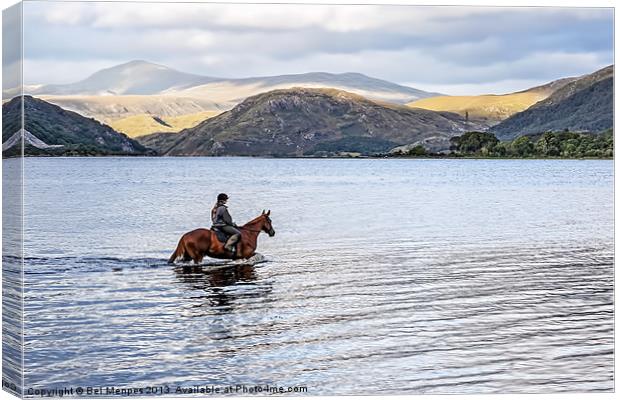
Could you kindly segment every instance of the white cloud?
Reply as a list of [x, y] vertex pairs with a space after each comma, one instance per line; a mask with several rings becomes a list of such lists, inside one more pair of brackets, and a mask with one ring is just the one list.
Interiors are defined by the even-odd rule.
[[586, 73], [612, 62], [613, 13], [610, 9], [465, 7], [361, 6], [287, 5], [277, 4], [125, 3], [54, 3], [30, 2], [25, 4], [26, 26], [26, 83], [68, 82], [79, 80], [99, 68], [136, 59], [144, 59], [189, 72], [222, 77], [241, 77], [315, 71], [342, 72], [354, 71], [398, 82], [416, 82], [421, 88], [442, 87], [458, 90], [486, 90], [489, 82], [498, 84], [496, 91], [511, 91], [516, 82], [542, 82], [568, 75]]
[[425, 32], [430, 29], [445, 32], [463, 28], [450, 22], [465, 21], [471, 18], [490, 17], [487, 21], [493, 21], [493, 17], [509, 14], [521, 17], [525, 16], [543, 19], [560, 17], [583, 20], [602, 19], [608, 18], [610, 11], [605, 9], [537, 8], [527, 8], [423, 6], [346, 5], [276, 4], [220, 4], [198, 3], [54, 3], [30, 5], [28, 9], [44, 18], [47, 23], [65, 25], [88, 25], [95, 28], [184, 28], [290, 30], [319, 27], [328, 31], [345, 32], [380, 29], [390, 31]]
[[[90, 7], [84, 3], [51, 3], [44, 9], [41, 12], [45, 21], [51, 24], [70, 25], [76, 25], [85, 23], [93, 16], [93, 12], [89, 12]], [[34, 4], [30, 4], [25, 7], [26, 11], [26, 14], [31, 13], [33, 14], [38, 13], [39, 7]]]

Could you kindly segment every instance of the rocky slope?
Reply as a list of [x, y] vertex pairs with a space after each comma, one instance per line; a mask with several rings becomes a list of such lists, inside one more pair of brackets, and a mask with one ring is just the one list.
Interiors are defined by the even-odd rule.
[[533, 134], [548, 131], [561, 131], [565, 130], [581, 132], [599, 132], [613, 127], [613, 66], [609, 66], [600, 70], [572, 81], [560, 88], [547, 98], [516, 114], [490, 129], [500, 140], [510, 140], [525, 134]]
[[[110, 127], [90, 118], [86, 118], [74, 112], [68, 111], [40, 99], [29, 96], [23, 96], [23, 103], [25, 118], [25, 129], [22, 133], [26, 139], [25, 155], [134, 155], [153, 154], [150, 150], [126, 136], [115, 131]], [[17, 97], [2, 105], [3, 127], [3, 155], [7, 156], [20, 154], [21, 138], [20, 140], [22, 97]]]
[[466, 122], [463, 117], [453, 113], [440, 113], [426, 110], [375, 102], [354, 94], [332, 89], [293, 88], [273, 91], [250, 97], [229, 111], [207, 120], [193, 128], [184, 130], [177, 134], [159, 134], [137, 139], [155, 146], [160, 153], [166, 155], [244, 155], [303, 156], [350, 152], [369, 154], [385, 152], [395, 147], [416, 143], [422, 144], [430, 150], [438, 151], [449, 147], [449, 138], [469, 130], [482, 129], [480, 125]]

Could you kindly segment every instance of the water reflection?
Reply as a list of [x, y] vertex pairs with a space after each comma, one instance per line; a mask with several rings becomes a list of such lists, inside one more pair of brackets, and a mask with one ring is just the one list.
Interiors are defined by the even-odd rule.
[[238, 282], [252, 282], [257, 280], [255, 265], [245, 264], [239, 265], [229, 265], [217, 267], [198, 265], [188, 265], [176, 266], [174, 270], [177, 276], [181, 281], [189, 284], [194, 289], [205, 289], [208, 287], [221, 287], [234, 285]]
[[238, 284], [257, 286], [253, 283], [258, 279], [254, 265], [245, 264], [247, 265], [232, 265], [219, 267], [196, 265], [188, 265], [178, 266], [174, 268], [175, 276], [182, 282], [186, 284], [190, 289], [198, 291], [198, 295], [190, 297], [202, 301], [192, 306], [196, 308], [211, 307], [222, 313], [228, 313], [234, 310], [236, 301], [240, 298], [259, 297], [264, 294], [264, 290], [247, 291], [230, 290], [227, 288]]

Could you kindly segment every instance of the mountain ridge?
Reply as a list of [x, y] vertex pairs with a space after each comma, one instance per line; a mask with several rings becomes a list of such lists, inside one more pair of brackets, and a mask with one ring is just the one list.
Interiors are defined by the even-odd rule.
[[320, 89], [294, 88], [276, 90], [251, 96], [230, 110], [176, 134], [163, 133], [136, 139], [144, 143], [159, 146], [158, 151], [164, 155], [224, 155], [305, 156], [320, 153], [356, 152], [367, 154], [383, 152], [395, 147], [415, 143], [423, 144], [432, 149], [446, 149], [449, 145], [449, 138], [470, 129], [481, 128], [476, 124], [467, 122], [455, 113], [440, 113], [392, 104], [381, 104], [355, 94], [335, 89]]
[[578, 132], [598, 132], [613, 128], [613, 94], [614, 66], [610, 65], [592, 73], [584, 75], [573, 81], [563, 86], [545, 99], [538, 102], [527, 109], [512, 116], [490, 128], [491, 132], [495, 133], [500, 140], [510, 140], [522, 135], [539, 133], [547, 131], [561, 131], [566, 130]]
[[30, 94], [35, 95], [143, 95], [154, 94], [173, 87], [185, 87], [203, 84], [218, 79], [215, 78], [182, 72], [163, 65], [140, 60], [133, 60], [128, 62], [99, 70], [95, 72], [86, 78], [74, 83], [42, 85], [31, 89]]
[[299, 86], [300, 82], [324, 83], [330, 85], [339, 84], [344, 85], [372, 87], [394, 93], [416, 98], [440, 95], [394, 83], [383, 79], [375, 78], [356, 72], [334, 73], [318, 71], [294, 74], [288, 74], [240, 78], [228, 78], [214, 77], [182, 72], [164, 65], [141, 60], [133, 60], [128, 62], [99, 70], [95, 72], [86, 78], [74, 83], [42, 85], [29, 85], [30, 95], [81, 95], [151, 95], [183, 92], [188, 89], [211, 83], [231, 83], [239, 85], [245, 85], [258, 84], [266, 87], [277, 85], [288, 85]]
[[86, 78], [75, 83], [51, 85], [26, 85], [25, 91], [46, 101], [88, 117], [93, 117], [104, 123], [124, 128], [127, 135], [136, 136], [150, 132], [156, 129], [148, 118], [142, 119], [145, 125], [129, 124], [131, 130], [127, 130], [126, 119], [140, 115], [151, 115], [158, 118], [176, 118], [191, 119], [191, 115], [203, 112], [216, 114], [230, 109], [248, 97], [267, 91], [297, 87], [319, 88], [330, 87], [359, 94], [374, 100], [403, 104], [416, 99], [439, 95], [354, 72], [339, 73], [317, 72], [241, 78], [220, 78], [187, 73], [143, 60], [135, 60], [97, 71]]
[[55, 85], [26, 85], [25, 91], [46, 101], [88, 117], [93, 117], [102, 122], [119, 128], [132, 137], [158, 130], [149, 118], [133, 118], [132, 123], [127, 123], [128, 118], [147, 115], [159, 118], [178, 118], [189, 120], [198, 113], [216, 114], [230, 109], [248, 97], [267, 91], [297, 87], [322, 88], [331, 87], [359, 94], [374, 100], [403, 104], [416, 99], [439, 95], [354, 72], [339, 73], [317, 72], [241, 78], [219, 78], [181, 72], [163, 65], [141, 60], [135, 60], [98, 71], [86, 78], [74, 83]]
[[443, 96], [431, 97], [415, 101], [406, 105], [412, 107], [418, 107], [435, 111], [446, 111], [455, 112], [459, 114], [470, 118], [488, 121], [491, 125], [496, 124], [509, 117], [517, 113], [526, 109], [539, 101], [543, 100], [567, 84], [577, 79], [577, 77], [570, 77], [555, 80], [542, 85], [515, 92], [503, 94], [488, 94], [468, 96]]
[[[289, 74], [232, 79], [223, 79], [192, 88], [187, 89], [184, 93], [196, 93], [202, 90], [212, 89], [215, 85], [224, 83], [233, 84], [239, 87], [256, 85], [261, 92], [298, 87], [318, 88], [325, 87], [344, 90], [378, 100], [383, 100], [401, 104], [405, 104], [409, 100], [413, 98], [423, 98], [440, 95], [439, 93], [429, 92], [394, 83], [383, 79], [376, 78], [357, 72], [336, 73], [322, 72], [306, 72], [308, 73]], [[250, 95], [259, 94], [255, 92]]]

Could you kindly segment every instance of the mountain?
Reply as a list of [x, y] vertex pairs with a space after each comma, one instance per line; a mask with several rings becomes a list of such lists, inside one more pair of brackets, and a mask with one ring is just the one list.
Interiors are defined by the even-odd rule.
[[613, 79], [614, 73], [614, 66], [610, 65], [592, 73], [574, 79], [568, 84], [563, 86], [552, 94], [554, 95], [549, 97], [543, 102], [535, 106], [539, 107], [550, 106], [566, 99], [580, 91], [587, 88], [600, 81], [607, 79]]
[[293, 88], [272, 91], [249, 97], [231, 110], [209, 119], [192, 128], [186, 129], [177, 134], [161, 133], [138, 139], [155, 147], [162, 155], [250, 155], [289, 156], [322, 155], [349, 152], [365, 154], [381, 153], [402, 145], [421, 144], [434, 151], [449, 148], [449, 138], [469, 130], [480, 129], [479, 125], [466, 122], [463, 117], [453, 113], [441, 113], [391, 104], [374, 102], [358, 95], [334, 89]]
[[19, 155], [22, 135], [26, 144], [25, 153], [31, 155], [134, 155], [152, 154], [152, 152], [137, 142], [115, 131], [110, 127], [90, 118], [86, 118], [78, 114], [31, 96], [23, 96], [23, 105], [25, 116], [25, 126], [22, 131], [21, 120], [22, 97], [17, 97], [3, 104], [2, 108], [3, 124], [3, 156]]
[[248, 97], [261, 93], [279, 89], [288, 89], [296, 87], [313, 88], [331, 88], [346, 91], [366, 97], [373, 100], [385, 101], [400, 104], [404, 104], [418, 99], [440, 95], [400, 85], [387, 81], [371, 77], [358, 73], [347, 73], [337, 74], [322, 72], [312, 72], [310, 73], [285, 75], [237, 79], [220, 80], [182, 90], [166, 91], [177, 95], [205, 97], [213, 101], [238, 103]]
[[[336, 74], [321, 72], [236, 79], [215, 78], [180, 72], [165, 66], [142, 61], [133, 61], [102, 70], [79, 82], [59, 85], [26, 85], [25, 92], [64, 108], [115, 126], [127, 125], [123, 119], [140, 115], [151, 116], [155, 118], [180, 117], [189, 120], [195, 114], [205, 112], [216, 114], [230, 109], [248, 97], [267, 91], [297, 87], [320, 88], [334, 88], [351, 92], [376, 100], [402, 104], [422, 98], [439, 95], [355, 73]], [[130, 130], [125, 131], [130, 137], [153, 131], [152, 119], [142, 117], [143, 126], [133, 119]]]
[[404, 103], [426, 97], [440, 95], [400, 85], [387, 81], [370, 77], [359, 73], [348, 73], [336, 74], [320, 72], [234, 79], [217, 78], [181, 72], [165, 66], [140, 60], [136, 60], [96, 72], [84, 80], [75, 83], [50, 85], [31, 85], [26, 87], [30, 94], [49, 97], [62, 95], [85, 96], [130, 95], [152, 95], [173, 94], [179, 97], [199, 98], [221, 103], [232, 102], [237, 103], [252, 95], [276, 89], [298, 87], [325, 87], [351, 91], [370, 98], [400, 103]]
[[191, 87], [209, 82], [217, 79], [177, 71], [165, 66], [140, 60], [135, 60], [96, 72], [85, 79], [75, 83], [65, 84], [45, 85], [31, 89], [31, 94], [38, 95], [134, 95], [146, 95], [157, 94], [167, 89]]
[[454, 112], [472, 119], [476, 119], [485, 120], [492, 124], [497, 123], [517, 113], [526, 109], [537, 102], [543, 100], [560, 88], [578, 78], [564, 78], [539, 86], [518, 92], [500, 95], [492, 95], [494, 94], [471, 96], [441, 96], [422, 99], [406, 104], [411, 107], [417, 107], [437, 111], [447, 111]]
[[589, 75], [583, 76], [566, 84], [545, 99], [503, 121], [490, 129], [500, 140], [510, 140], [522, 135], [551, 131], [599, 132], [613, 127], [613, 64]]

